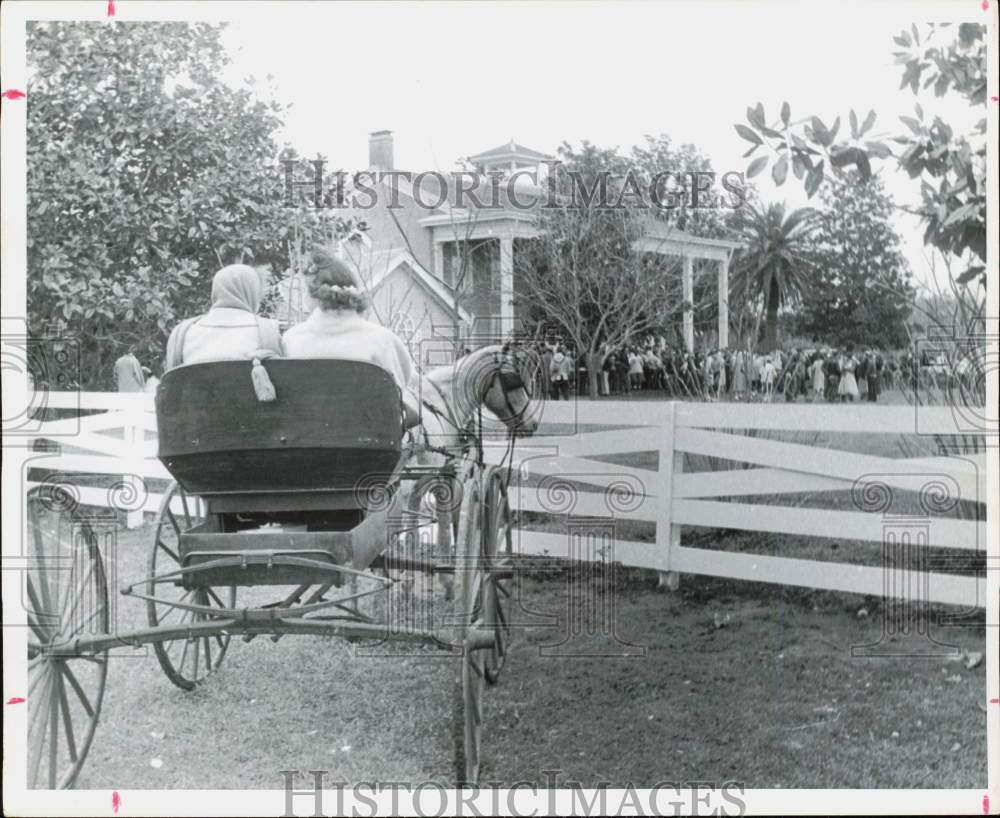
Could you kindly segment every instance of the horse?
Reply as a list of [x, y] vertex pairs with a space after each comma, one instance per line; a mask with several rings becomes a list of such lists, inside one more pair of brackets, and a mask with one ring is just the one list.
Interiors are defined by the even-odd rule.
[[[531, 366], [533, 362], [526, 352], [511, 345], [491, 345], [465, 355], [454, 364], [437, 368], [420, 377], [420, 422], [409, 434], [415, 462], [419, 466], [436, 468], [434, 472], [416, 481], [405, 503], [412, 525], [431, 516], [436, 527], [435, 539], [439, 550], [452, 553], [457, 535], [458, 513], [462, 501], [460, 480], [447, 474], [447, 465], [472, 447], [481, 445], [482, 437], [500, 432], [508, 438], [529, 436], [537, 430], [538, 422], [532, 411], [532, 397], [526, 384], [532, 383]], [[451, 597], [452, 585], [447, 578], [444, 583], [446, 596]], [[433, 501], [433, 512], [425, 511]]]
[[[480, 418], [483, 407], [502, 422], [507, 431], [514, 436], [530, 436], [537, 428], [537, 420], [531, 414], [531, 399], [525, 378], [529, 362], [526, 353], [509, 345], [495, 345], [482, 348], [459, 359], [455, 364], [434, 369], [420, 379], [421, 420], [419, 429], [425, 443], [423, 465], [429, 465], [436, 460], [431, 454], [443, 456], [443, 452], [436, 450], [457, 451], [466, 443], [470, 434], [482, 431], [471, 427]], [[495, 425], [487, 414], [487, 432], [493, 431]]]

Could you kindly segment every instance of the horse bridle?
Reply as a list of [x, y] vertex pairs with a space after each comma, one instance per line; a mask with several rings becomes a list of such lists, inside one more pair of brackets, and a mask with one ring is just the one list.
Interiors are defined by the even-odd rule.
[[484, 403], [487, 394], [499, 378], [500, 390], [503, 395], [505, 406], [508, 412], [508, 418], [500, 418], [505, 424], [509, 421], [517, 421], [525, 410], [517, 411], [511, 403], [509, 393], [519, 388], [524, 390], [530, 401], [526, 385], [520, 372], [517, 367], [517, 359], [515, 355], [512, 365], [515, 371], [504, 371], [502, 362], [495, 359], [499, 366], [485, 383], [482, 395], [479, 402]]

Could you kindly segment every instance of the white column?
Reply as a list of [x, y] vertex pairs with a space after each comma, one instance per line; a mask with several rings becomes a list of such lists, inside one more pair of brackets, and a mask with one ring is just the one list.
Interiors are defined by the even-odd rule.
[[728, 343], [729, 318], [728, 303], [729, 291], [728, 278], [728, 256], [719, 262], [718, 277], [718, 333], [719, 341], [717, 346], [721, 349], [728, 349]]
[[688, 352], [694, 352], [693, 303], [693, 258], [689, 255], [685, 254], [683, 258], [682, 281], [682, 298], [687, 304], [684, 309], [683, 316], [683, 330], [685, 346]]
[[513, 238], [508, 236], [500, 238], [500, 303], [501, 333], [505, 339], [513, 332], [514, 326], [513, 289]]
[[444, 269], [444, 245], [443, 241], [435, 240], [432, 246], [432, 255], [433, 273], [440, 281], [445, 282]]

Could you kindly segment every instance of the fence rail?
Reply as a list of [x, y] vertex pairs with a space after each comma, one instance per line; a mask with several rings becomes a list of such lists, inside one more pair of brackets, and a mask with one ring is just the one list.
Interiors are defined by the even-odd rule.
[[[614, 559], [622, 564], [658, 570], [669, 585], [683, 572], [865, 594], [901, 594], [904, 588], [925, 587], [925, 601], [984, 608], [986, 579], [897, 566], [875, 566], [689, 547], [681, 543], [684, 528], [731, 529], [882, 544], [884, 549], [900, 542], [922, 554], [932, 547], [986, 554], [985, 522], [960, 518], [955, 509], [986, 501], [985, 456], [981, 451], [955, 457], [896, 458], [778, 439], [771, 433], [917, 435], [968, 435], [949, 408], [863, 405], [782, 405], [605, 401], [546, 403], [541, 428], [571, 432], [546, 434], [518, 444], [512, 464], [511, 502], [515, 510], [606, 524], [614, 533]], [[47, 396], [48, 409], [95, 412], [39, 422], [37, 436], [60, 443], [60, 451], [31, 458], [30, 467], [57, 471], [59, 481], [72, 484], [81, 503], [124, 508], [128, 527], [138, 526], [162, 501], [161, 493], [147, 490], [145, 480], [171, 478], [156, 456], [155, 417], [152, 396], [97, 393], [53, 393]], [[523, 526], [515, 531], [519, 552], [577, 558], [566, 532], [531, 530]], [[850, 507], [823, 508], [773, 504], [782, 498], [840, 495], [850, 494]], [[655, 524], [655, 540], [647, 542], [619, 537], [621, 523]], [[902, 516], [890, 510], [889, 498], [908, 495], [919, 512]], [[85, 474], [122, 476], [110, 487], [86, 486]], [[496, 443], [485, 446], [487, 461], [502, 463], [507, 448]], [[650, 467], [613, 463], [605, 458], [625, 455]], [[694, 458], [710, 463], [708, 470], [691, 470]]]

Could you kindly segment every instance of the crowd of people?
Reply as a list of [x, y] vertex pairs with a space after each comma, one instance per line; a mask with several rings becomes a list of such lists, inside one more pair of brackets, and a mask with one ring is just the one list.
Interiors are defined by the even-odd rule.
[[[643, 342], [610, 348], [606, 343], [595, 355], [578, 355], [572, 346], [556, 341], [538, 343], [534, 395], [567, 401], [572, 394], [588, 395], [591, 370], [596, 370], [596, 384], [599, 397], [655, 392], [674, 399], [754, 401], [797, 400], [836, 402], [877, 401], [883, 391], [903, 387], [918, 390], [930, 377], [932, 385], [940, 387], [938, 370], [944, 370], [945, 380], [953, 368], [939, 360], [905, 351], [899, 356], [870, 347], [836, 347], [780, 349], [765, 353], [742, 349], [688, 350], [649, 335]], [[332, 310], [317, 309], [308, 321], [281, 336], [275, 322], [255, 315], [261, 296], [258, 274], [252, 268], [236, 264], [219, 271], [213, 282], [213, 305], [208, 314], [183, 322], [170, 336], [164, 370], [199, 360], [204, 346], [217, 358], [218, 337], [223, 333], [229, 345], [238, 341], [241, 349], [221, 357], [241, 357], [246, 349], [270, 350], [269, 354], [315, 356], [313, 338], [299, 351], [298, 336], [311, 331], [325, 338], [330, 332], [327, 327], [313, 328], [318, 322], [331, 321]], [[132, 348], [114, 363], [118, 392], [155, 392], [160, 379], [138, 360]], [[361, 298], [348, 270], [325, 251], [317, 250], [312, 263], [332, 279], [312, 286], [332, 288], [337, 299]], [[392, 354], [385, 353], [393, 372], [404, 384], [410, 380], [410, 367], [397, 364], [399, 341], [392, 335]], [[339, 346], [355, 344], [341, 309], [335, 328]], [[369, 323], [362, 322], [357, 343], [364, 346], [373, 341]], [[350, 302], [348, 312], [361, 312], [365, 305]]]
[[556, 343], [540, 343], [537, 349], [541, 362], [536, 379], [536, 394], [544, 394], [554, 400], [568, 399], [571, 393], [587, 394], [590, 367], [598, 369], [597, 386], [599, 395], [622, 395], [634, 392], [659, 391], [672, 398], [746, 401], [803, 400], [836, 402], [877, 401], [880, 393], [898, 386], [901, 372], [910, 370], [909, 362], [870, 347], [857, 349], [853, 347], [777, 350], [766, 354], [739, 349], [690, 352], [668, 344], [662, 338], [612, 349], [605, 346], [594, 356], [577, 356], [572, 346]]

